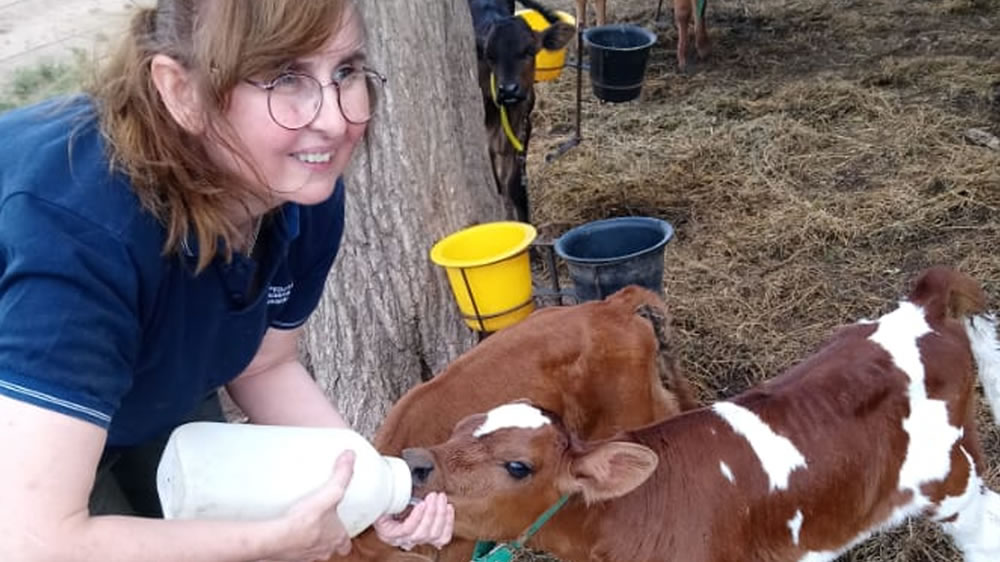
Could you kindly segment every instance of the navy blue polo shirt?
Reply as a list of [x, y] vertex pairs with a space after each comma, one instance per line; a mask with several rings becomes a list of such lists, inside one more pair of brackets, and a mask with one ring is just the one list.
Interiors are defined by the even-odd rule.
[[[0, 114], [0, 393], [107, 428], [109, 446], [137, 445], [173, 427], [212, 391], [242, 373], [256, 352], [267, 328], [291, 329], [302, 324], [317, 305], [343, 232], [344, 188], [339, 180], [333, 196], [315, 207], [286, 204], [276, 211], [257, 241], [268, 246], [260, 263], [238, 253], [228, 264], [221, 257], [195, 276], [196, 249], [164, 256], [165, 228], [141, 207], [125, 176], [111, 172], [91, 101], [82, 95]], [[255, 271], [260, 289], [250, 292]]]

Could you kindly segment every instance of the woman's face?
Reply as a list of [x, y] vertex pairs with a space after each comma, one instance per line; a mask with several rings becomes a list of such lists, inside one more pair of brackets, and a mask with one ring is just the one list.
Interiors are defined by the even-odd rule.
[[[261, 195], [269, 209], [288, 201], [306, 205], [321, 203], [331, 195], [337, 178], [345, 171], [352, 153], [365, 131], [366, 124], [357, 125], [346, 121], [340, 109], [337, 90], [333, 85], [324, 87], [322, 105], [315, 119], [309, 124], [297, 130], [289, 130], [275, 123], [268, 110], [268, 91], [249, 83], [241, 83], [234, 89], [225, 115], [244, 150], [246, 157], [267, 184], [260, 186], [260, 178], [242, 161], [234, 157], [229, 149], [217, 142], [210, 142], [208, 149], [210, 156], [216, 163], [234, 171]], [[363, 33], [358, 14], [352, 10], [345, 18], [345, 22], [319, 52], [294, 62], [294, 71], [310, 75], [323, 84], [329, 84], [332, 78], [340, 76], [349, 65], [359, 66], [363, 60]], [[247, 201], [253, 212], [263, 212], [258, 202]]]

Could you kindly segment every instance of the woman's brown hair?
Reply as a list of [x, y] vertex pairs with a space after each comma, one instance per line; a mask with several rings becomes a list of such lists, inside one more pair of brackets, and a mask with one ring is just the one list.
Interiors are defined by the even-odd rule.
[[[244, 236], [227, 210], [244, 203], [252, 193], [242, 180], [210, 160], [202, 140], [191, 135], [171, 117], [151, 78], [151, 59], [158, 54], [168, 55], [184, 66], [194, 79], [203, 103], [206, 136], [230, 148], [237, 155], [245, 154], [223, 117], [233, 88], [248, 77], [277, 72], [284, 64], [317, 52], [344, 22], [351, 0], [159, 0], [155, 8], [144, 8], [135, 13], [125, 39], [89, 89], [96, 102], [101, 129], [110, 150], [111, 166], [126, 173], [142, 205], [163, 223], [167, 232], [163, 252], [177, 252], [193, 233], [199, 250], [197, 270], [203, 270], [221, 250], [229, 260], [234, 242], [239, 243]], [[254, 171], [253, 163], [245, 160], [240, 164]]]

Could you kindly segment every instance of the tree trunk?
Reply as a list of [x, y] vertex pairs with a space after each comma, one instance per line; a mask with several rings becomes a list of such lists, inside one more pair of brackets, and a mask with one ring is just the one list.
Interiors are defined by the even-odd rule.
[[443, 271], [429, 261], [429, 249], [438, 239], [471, 224], [503, 219], [504, 206], [495, 189], [489, 166], [482, 103], [477, 86], [475, 48], [467, 0], [357, 0], [368, 27], [369, 62], [388, 77], [385, 95], [364, 143], [359, 146], [347, 177], [347, 220], [341, 252], [330, 275], [322, 302], [307, 326], [304, 354], [315, 376], [351, 425], [370, 438], [393, 402], [410, 387], [431, 376], [474, 343], [474, 334], [462, 323]]

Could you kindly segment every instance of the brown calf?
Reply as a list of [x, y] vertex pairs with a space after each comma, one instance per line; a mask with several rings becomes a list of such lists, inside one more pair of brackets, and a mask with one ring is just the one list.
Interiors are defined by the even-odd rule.
[[[404, 448], [429, 445], [446, 440], [457, 422], [466, 416], [522, 397], [557, 413], [578, 433], [592, 438], [608, 437], [623, 429], [639, 427], [696, 406], [691, 389], [677, 367], [669, 341], [669, 322], [663, 301], [656, 294], [635, 286], [627, 287], [603, 300], [564, 307], [549, 307], [538, 310], [522, 322], [494, 334], [451, 363], [445, 370], [429, 381], [411, 389], [393, 406], [377, 433], [374, 444], [383, 454], [399, 455]], [[371, 531], [354, 540], [354, 560], [389, 560], [394, 549], [378, 541]], [[439, 559], [469, 562], [472, 542], [457, 540], [443, 550]]]
[[[707, 0], [674, 0], [674, 20], [678, 35], [677, 48], [677, 56], [678, 66], [681, 71], [686, 70], [689, 39], [689, 28], [692, 22], [692, 15], [694, 21], [696, 50], [700, 58], [706, 58], [710, 51], [710, 43], [704, 18], [707, 6]], [[576, 11], [578, 26], [586, 27], [586, 12], [587, 0], [576, 0]], [[606, 0], [595, 0], [595, 6], [597, 25], [604, 25], [606, 21]]]
[[940, 521], [970, 562], [1000, 561], [1000, 495], [984, 486], [982, 457], [975, 424], [977, 370], [995, 417], [1000, 415], [1000, 351], [994, 318], [980, 314], [986, 298], [974, 280], [947, 268], [933, 268], [920, 277], [908, 300], [877, 320], [841, 328], [819, 352], [784, 374], [740, 396], [608, 440], [583, 443], [553, 415], [523, 403], [510, 404], [462, 421], [447, 444], [403, 452], [415, 474], [424, 478], [416, 494], [444, 489], [456, 507], [456, 535], [504, 540], [515, 537], [562, 495], [572, 496], [565, 508], [544, 525], [533, 544], [566, 560], [716, 562], [745, 561], [828, 561], [877, 530], [921, 514]]

